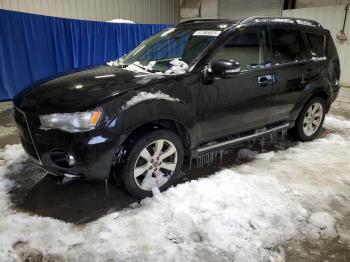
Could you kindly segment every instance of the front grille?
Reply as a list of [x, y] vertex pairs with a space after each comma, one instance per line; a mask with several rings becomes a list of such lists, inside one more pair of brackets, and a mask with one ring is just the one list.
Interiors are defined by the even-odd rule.
[[25, 114], [21, 111], [19, 109], [15, 108], [14, 116], [18, 131], [21, 139], [22, 145], [27, 154], [36, 160], [40, 162], [40, 159], [35, 147], [31, 132], [30, 131]]

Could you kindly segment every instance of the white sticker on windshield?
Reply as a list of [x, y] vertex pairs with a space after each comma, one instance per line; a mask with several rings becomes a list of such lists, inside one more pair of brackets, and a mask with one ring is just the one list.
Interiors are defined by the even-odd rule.
[[194, 32], [193, 36], [218, 36], [221, 32], [222, 31], [212, 30], [207, 30], [203, 31], [198, 31]]

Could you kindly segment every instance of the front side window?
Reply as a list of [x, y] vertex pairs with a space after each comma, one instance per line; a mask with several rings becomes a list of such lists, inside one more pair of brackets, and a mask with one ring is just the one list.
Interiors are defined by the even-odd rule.
[[281, 64], [294, 62], [301, 61], [306, 59], [306, 49], [304, 41], [300, 32], [295, 30], [285, 29], [272, 29], [272, 33], [273, 51], [274, 56], [275, 64]]
[[324, 57], [325, 55], [325, 39], [323, 35], [321, 35], [310, 33], [306, 33], [306, 37], [309, 43], [311, 49], [311, 53], [312, 57]]
[[266, 66], [266, 61], [265, 34], [264, 30], [251, 30], [253, 31], [248, 30], [232, 37], [225, 45], [221, 50], [216, 53], [212, 59], [212, 61], [223, 59], [233, 60], [240, 63], [241, 71], [245, 71]]

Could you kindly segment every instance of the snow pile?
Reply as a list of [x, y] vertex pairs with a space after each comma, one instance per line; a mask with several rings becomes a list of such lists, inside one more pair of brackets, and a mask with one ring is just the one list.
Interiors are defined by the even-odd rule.
[[[7, 176], [12, 173], [16, 173], [20, 171], [23, 167], [23, 165], [27, 158], [22, 146], [18, 144], [19, 145], [8, 145], [3, 149], [0, 150], [0, 213], [9, 208], [8, 207], [7, 191], [16, 185], [14, 185], [13, 181], [9, 180]], [[0, 231], [1, 233], [1, 226]]]
[[144, 66], [138, 61], [137, 61], [131, 64], [127, 65], [127, 67], [123, 60], [124, 59], [120, 58], [119, 59], [107, 62], [107, 65], [112, 66], [126, 66], [126, 67], [122, 68], [125, 70], [137, 73], [141, 73], [150, 74], [152, 73], [147, 70], [152, 70], [156, 62], [154, 61], [148, 62], [150, 63], [146, 66]]
[[[142, 73], [152, 75], [150, 74], [163, 75], [172, 75], [183, 74], [187, 72], [189, 67], [187, 63], [178, 59], [177, 57], [169, 62], [171, 66], [164, 73], [160, 72], [152, 72], [156, 63], [156, 61], [150, 61], [146, 66], [142, 65], [139, 61], [135, 61], [134, 63], [130, 64], [123, 68], [125, 70], [137, 73]], [[125, 65], [122, 58], [116, 60], [107, 62], [107, 65], [112, 66], [125, 66]], [[137, 75], [134, 77], [138, 77]]]
[[327, 57], [323, 56], [324, 57], [312, 57], [311, 59], [314, 61], [319, 62], [317, 61], [322, 61], [327, 60]]
[[316, 56], [318, 55], [314, 52], [311, 52], [312, 57], [311, 59], [316, 62], [321, 61], [327, 60], [327, 57], [325, 56]]
[[120, 59], [110, 61], [106, 63], [107, 65], [112, 66], [122, 66], [124, 65], [123, 60], [122, 58], [118, 58]]
[[172, 66], [167, 70], [163, 73], [168, 74], [183, 74], [187, 72], [188, 68], [189, 68], [187, 63], [177, 58], [169, 62]]
[[[110, 214], [83, 227], [78, 227], [49, 218], [43, 218], [7, 210], [8, 206], [3, 173], [9, 173], [8, 167], [4, 167], [0, 180], [1, 207], [0, 226], [0, 261], [14, 261], [16, 257], [13, 245], [19, 240], [28, 243], [32, 249], [40, 249], [44, 256], [60, 254], [67, 260], [72, 259], [79, 261], [135, 260], [152, 261], [274, 261], [283, 259], [283, 250], [277, 251], [273, 248], [290, 239], [302, 236], [313, 238], [332, 238], [337, 235], [336, 221], [345, 217], [349, 213], [350, 183], [348, 176], [350, 169], [350, 121], [327, 116], [327, 128], [332, 128], [335, 132], [313, 142], [302, 143], [283, 151], [258, 154], [253, 162], [220, 171], [210, 177], [188, 182], [171, 188], [161, 195], [155, 191], [157, 197], [144, 199], [140, 204], [134, 204], [128, 209]], [[2, 165], [22, 165], [22, 151], [18, 145], [1, 151]], [[251, 155], [248, 151], [242, 151], [242, 155]], [[331, 206], [336, 201], [336, 206]]]
[[315, 24], [314, 23], [310, 21], [297, 19], [298, 20], [296, 20], [298, 24], [310, 26], [315, 26]]
[[110, 20], [106, 22], [113, 23], [119, 23], [130, 24], [134, 24], [136, 23], [130, 20], [122, 19], [112, 19], [114, 20]]
[[122, 110], [125, 110], [135, 105], [148, 100], [161, 100], [176, 101], [180, 101], [178, 100], [180, 99], [171, 97], [167, 94], [165, 94], [160, 91], [159, 91], [155, 93], [141, 92], [140, 92], [129, 100], [122, 106]]
[[[124, 69], [132, 72], [139, 73], [152, 74], [152, 71], [154, 66], [155, 66], [156, 62], [157, 61], [151, 61], [146, 65], [148, 66], [144, 66], [139, 62], [137, 61], [129, 65], [122, 69]], [[155, 72], [154, 74], [163, 74], [160, 72]], [[114, 65], [116, 65], [115, 63]]]
[[350, 129], [350, 121], [343, 118], [331, 116], [327, 116], [325, 119], [324, 123], [324, 127], [328, 129], [349, 130], [347, 129]]
[[122, 69], [129, 71], [137, 73], [144, 73], [148, 74], [152, 72], [147, 71], [147, 68], [149, 68], [142, 65], [141, 64], [141, 63], [137, 61], [138, 62], [134, 62], [134, 63], [129, 65]]
[[337, 237], [337, 234], [335, 228], [335, 219], [329, 213], [325, 212], [317, 212], [313, 214], [312, 214], [309, 219], [309, 223], [313, 226], [314, 234], [315, 232], [318, 234], [323, 238], [331, 239]]
[[1, 173], [5, 175], [9, 172], [17, 172], [22, 168], [22, 164], [26, 161], [27, 158], [25, 153], [21, 145], [17, 144], [18, 145], [8, 145], [4, 148], [0, 150], [0, 170], [1, 170], [6, 173]]
[[267, 18], [259, 18], [255, 19], [255, 22], [259, 23], [260, 22], [269, 22], [284, 23], [294, 23], [294, 20], [293, 19], [283, 18], [275, 18], [271, 19]]
[[[156, 63], [156, 61], [150, 61], [147, 65], [147, 66], [142, 65], [139, 61], [137, 61], [131, 64], [124, 68], [123, 69], [137, 73], [155, 74], [162, 75], [172, 75], [183, 74], [187, 72], [188, 68], [188, 67], [187, 63], [176, 58], [168, 63], [172, 66], [163, 73], [161, 72], [152, 72], [153, 69]], [[109, 61], [109, 65], [120, 65], [121, 61], [112, 63], [114, 61], [110, 62]]]
[[155, 66], [156, 62], [157, 61], [150, 61], [146, 67], [146, 70], [151, 71], [152, 71], [154, 66]]

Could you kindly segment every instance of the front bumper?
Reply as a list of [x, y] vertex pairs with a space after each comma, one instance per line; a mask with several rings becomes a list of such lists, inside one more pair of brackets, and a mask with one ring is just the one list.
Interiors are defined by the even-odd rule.
[[[16, 107], [15, 112], [15, 119], [19, 132], [23, 147], [27, 154], [41, 167], [45, 170], [55, 175], [77, 177], [88, 180], [106, 180], [110, 174], [116, 149], [118, 145], [114, 138], [115, 134], [107, 129], [98, 129], [86, 132], [76, 133], [70, 133], [58, 130], [44, 130], [40, 129], [40, 123], [38, 117], [27, 115]], [[69, 162], [68, 157], [65, 162], [65, 156], [70, 156], [74, 161]]]

